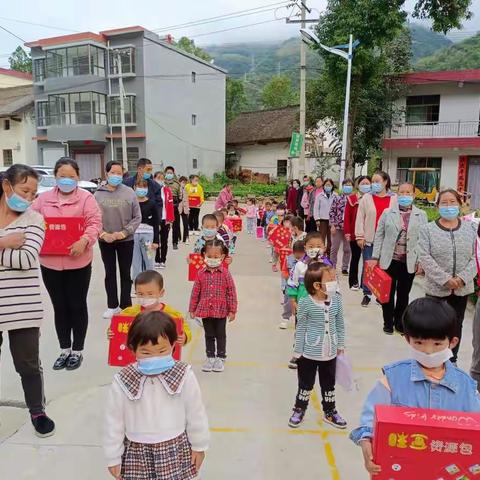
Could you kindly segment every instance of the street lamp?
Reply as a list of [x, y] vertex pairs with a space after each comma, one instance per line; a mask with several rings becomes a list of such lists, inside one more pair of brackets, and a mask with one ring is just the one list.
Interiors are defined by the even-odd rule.
[[[329, 47], [321, 43], [318, 37], [312, 32], [305, 29], [301, 29], [302, 41], [306, 43], [306, 44], [318, 46], [329, 52], [337, 55], [347, 60], [348, 64], [344, 112], [343, 133], [340, 172], [340, 186], [345, 178], [346, 156], [347, 152], [348, 132], [349, 110], [351, 83], [351, 71], [352, 67], [353, 51], [359, 44], [359, 40], [353, 41], [353, 37], [351, 33], [349, 36], [349, 43], [344, 45], [340, 45], [333, 47]], [[341, 49], [348, 49], [348, 54], [347, 52]]]

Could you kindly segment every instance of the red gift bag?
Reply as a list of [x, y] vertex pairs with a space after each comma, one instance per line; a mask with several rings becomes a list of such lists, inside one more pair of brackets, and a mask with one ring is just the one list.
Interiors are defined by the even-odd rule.
[[256, 228], [256, 238], [259, 239], [264, 239], [264, 227], [258, 226]]
[[374, 463], [382, 467], [382, 472], [371, 478], [377, 480], [471, 480], [480, 478], [480, 414], [476, 413], [377, 405], [375, 411], [374, 435], [373, 439]]
[[383, 270], [377, 265], [374, 267], [369, 266], [368, 260], [364, 269], [364, 275], [363, 282], [370, 290], [380, 303], [386, 303], [389, 301], [392, 284], [392, 280], [390, 276]]
[[275, 250], [279, 252], [283, 248], [289, 246], [291, 239], [291, 232], [289, 228], [277, 224], [276, 228], [271, 231], [269, 238], [270, 243], [271, 243]]
[[234, 218], [230, 218], [230, 220], [232, 224], [232, 228], [234, 233], [241, 232], [242, 230], [242, 219], [238, 217], [237, 218], [233, 217]]
[[85, 232], [85, 219], [82, 217], [45, 217], [45, 239], [39, 255], [70, 255], [70, 249], [71, 245], [79, 240]]
[[[188, 277], [188, 281], [195, 281], [197, 277], [199, 270], [204, 267], [204, 263], [203, 256], [197, 253], [189, 254], [190, 263], [189, 261]], [[224, 260], [223, 266], [228, 269], [228, 265]]]
[[288, 278], [290, 273], [288, 269], [288, 264], [287, 260], [289, 255], [293, 253], [292, 249], [288, 247], [282, 247], [279, 252], [279, 256], [280, 270], [283, 278]]
[[190, 208], [199, 208], [201, 204], [201, 198], [197, 196], [189, 196], [188, 199], [188, 203]]

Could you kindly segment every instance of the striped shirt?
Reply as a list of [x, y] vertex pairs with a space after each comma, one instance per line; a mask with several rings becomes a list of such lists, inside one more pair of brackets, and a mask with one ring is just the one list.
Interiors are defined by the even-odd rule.
[[325, 361], [333, 359], [337, 356], [337, 349], [345, 349], [345, 326], [344, 322], [342, 298], [340, 294], [337, 293], [331, 297], [330, 303], [317, 301], [309, 295], [299, 300], [297, 315], [297, 324], [295, 336], [295, 345], [294, 350], [295, 356], [302, 356], [309, 359], [320, 361]]
[[26, 241], [20, 249], [0, 249], [0, 331], [39, 327], [43, 316], [43, 308], [40, 290], [38, 257], [44, 238], [45, 227], [43, 217], [31, 208], [5, 227], [0, 229], [0, 238], [13, 233], [25, 233]]

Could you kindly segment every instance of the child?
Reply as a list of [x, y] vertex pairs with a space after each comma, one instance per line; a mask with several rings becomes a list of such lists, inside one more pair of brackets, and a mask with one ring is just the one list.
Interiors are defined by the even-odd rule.
[[351, 432], [350, 437], [356, 444], [361, 446], [366, 468], [373, 476], [381, 471], [381, 466], [373, 464], [372, 445], [374, 410], [376, 404], [389, 405], [399, 405], [415, 408], [427, 408], [469, 412], [480, 412], [480, 398], [476, 388], [476, 382], [450, 362], [452, 350], [458, 343], [459, 339], [455, 337], [456, 323], [456, 312], [448, 303], [437, 298], [425, 297], [413, 301], [407, 308], [403, 317], [405, 339], [410, 346], [412, 358], [391, 364], [383, 368], [384, 375], [367, 397], [360, 420], [360, 426]]
[[[279, 325], [279, 329], [286, 329], [288, 325], [288, 322], [293, 314], [291, 301], [287, 293], [287, 279], [282, 277], [282, 292], [284, 296], [282, 319]], [[293, 244], [292, 249], [293, 253], [287, 257], [287, 268], [290, 275], [293, 271], [297, 262], [303, 258], [305, 254], [305, 246], [303, 241], [298, 241]]]
[[[237, 217], [239, 216], [239, 212], [237, 208], [238, 206], [238, 201], [232, 201], [227, 204], [227, 208], [228, 216], [231, 217]], [[234, 202], [236, 202], [236, 206], [235, 204]]]
[[207, 214], [202, 217], [202, 228], [200, 237], [197, 240], [194, 247], [194, 253], [202, 253], [202, 249], [204, 248], [206, 242], [213, 239], [218, 238], [223, 241], [224, 241], [223, 235], [220, 234], [219, 229], [219, 220], [216, 214]]
[[255, 231], [256, 222], [257, 218], [258, 210], [256, 206], [256, 202], [254, 198], [248, 198], [246, 204], [247, 205], [246, 212], [246, 222], [247, 234], [253, 235]]
[[205, 372], [223, 372], [226, 356], [226, 318], [231, 322], [235, 320], [237, 305], [236, 287], [230, 272], [221, 265], [228, 252], [223, 242], [219, 240], [207, 241], [203, 250], [205, 268], [199, 271], [197, 278], [194, 284], [191, 296], [189, 310], [191, 318], [202, 318], [205, 331], [206, 352], [207, 360], [201, 369]]
[[342, 297], [337, 291], [336, 273], [334, 267], [318, 262], [313, 262], [308, 267], [305, 277], [305, 285], [308, 295], [299, 301], [298, 307], [294, 354], [297, 359], [298, 391], [294, 409], [288, 425], [293, 428], [298, 428], [303, 421], [318, 371], [322, 396], [322, 403], [324, 415], [323, 420], [336, 428], [345, 429], [347, 425], [346, 421], [336, 412], [335, 398], [336, 356], [344, 352], [345, 344], [345, 329], [343, 313]]
[[233, 233], [233, 226], [228, 218], [227, 211], [228, 210], [224, 209], [219, 211], [214, 212], [214, 214], [217, 218], [219, 225], [218, 233], [221, 237], [228, 249], [230, 254], [233, 254], [235, 250], [235, 246], [232, 242], [234, 234]]
[[176, 327], [169, 316], [163, 312], [156, 311], [142, 313], [135, 318], [128, 333], [128, 346], [135, 354], [137, 362], [123, 369], [115, 375], [108, 397], [105, 422], [104, 448], [110, 474], [117, 480], [150, 479], [157, 478], [185, 480], [197, 478], [209, 444], [209, 432], [208, 421], [197, 380], [190, 366], [181, 362], [175, 362], [172, 356], [173, 347], [177, 339]]
[[240, 207], [239, 205], [239, 201], [235, 199], [235, 200], [232, 201], [234, 207], [238, 215], [244, 215], [246, 214], [246, 210], [245, 209]]
[[295, 242], [304, 240], [307, 234], [304, 230], [305, 228], [305, 223], [303, 218], [297, 216], [293, 216], [290, 220], [292, 231], [292, 245], [296, 243]]
[[[270, 218], [269, 225], [283, 225], [285, 218], [285, 209], [283, 204], [280, 204], [276, 210], [274, 215]], [[272, 246], [271, 249], [270, 263], [272, 263], [272, 271], [277, 273], [278, 269], [278, 254]]]

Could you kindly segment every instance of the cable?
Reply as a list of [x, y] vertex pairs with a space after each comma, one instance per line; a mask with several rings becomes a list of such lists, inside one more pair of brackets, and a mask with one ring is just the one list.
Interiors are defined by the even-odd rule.
[[24, 43], [27, 41], [17, 35], [6, 28], [0, 25], [0, 29], [1, 29], [18, 39]]
[[219, 30], [211, 32], [202, 33], [195, 35], [190, 36], [189, 38], [193, 38], [193, 39], [204, 36], [222, 33], [239, 29], [266, 24], [283, 20], [288, 17], [284, 17], [282, 18], [277, 18], [260, 22], [233, 27], [221, 30]]
[[0, 19], [14, 22], [19, 23], [47, 28], [48, 28], [60, 31], [74, 32], [79, 33], [79, 31], [77, 30], [69, 29], [38, 23], [21, 20], [4, 17], [0, 17]]

